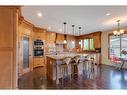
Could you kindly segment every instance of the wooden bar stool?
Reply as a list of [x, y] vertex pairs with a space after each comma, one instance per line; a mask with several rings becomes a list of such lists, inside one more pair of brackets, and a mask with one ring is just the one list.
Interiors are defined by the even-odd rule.
[[95, 64], [95, 59], [96, 58], [92, 57], [90, 59], [91, 71], [94, 71], [94, 66], [96, 63]]
[[88, 70], [89, 60], [87, 56], [84, 58], [83, 65], [83, 69], [84, 71], [84, 67], [85, 65], [85, 70]]
[[72, 60], [71, 65], [72, 77], [73, 79], [74, 77], [75, 74], [78, 75], [78, 65], [80, 60], [80, 56], [75, 56]]
[[63, 60], [62, 65], [61, 63], [62, 69], [62, 79], [66, 78], [65, 77], [66, 74], [68, 77], [68, 67], [71, 60], [71, 57], [65, 57]]

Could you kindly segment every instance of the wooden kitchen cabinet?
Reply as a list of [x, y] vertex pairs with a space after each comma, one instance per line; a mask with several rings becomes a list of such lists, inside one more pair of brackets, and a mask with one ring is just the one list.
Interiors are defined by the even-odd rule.
[[57, 34], [56, 43], [59, 44], [63, 44], [64, 42], [64, 35], [62, 34]]
[[94, 48], [97, 49], [101, 48], [101, 32], [98, 32], [93, 34], [94, 44]]
[[[18, 28], [19, 27], [18, 42], [18, 53], [19, 51], [18, 56], [18, 76], [20, 76], [28, 72], [33, 70], [33, 28], [34, 26], [30, 23], [28, 22], [23, 18], [21, 16], [20, 21]], [[29, 47], [28, 45], [29, 49], [28, 47], [29, 51], [28, 54], [29, 56], [28, 61], [29, 59], [28, 64], [30, 65], [26, 68], [24, 68], [24, 63], [23, 63], [26, 58], [24, 58], [24, 54], [25, 56], [24, 52], [26, 52], [25, 49], [26, 51], [25, 47], [26, 48], [25, 46], [27, 46], [23, 43], [26, 42], [27, 44], [26, 40], [23, 39], [26, 38], [28, 39], [28, 43]]]
[[45, 63], [45, 58], [43, 57], [35, 57], [34, 60], [34, 68], [37, 67], [42, 66], [46, 66]]
[[46, 32], [46, 42], [47, 44], [51, 44], [55, 43], [56, 37], [56, 33], [52, 32]]
[[0, 6], [0, 77], [1, 75], [0, 80], [0, 89], [16, 89], [18, 85], [17, 86], [18, 81], [16, 80], [18, 80], [17, 73], [17, 53], [18, 55], [17, 47], [17, 43], [18, 25], [17, 21], [18, 23], [18, 7], [14, 6], [13, 7], [5, 6]]
[[34, 29], [34, 40], [39, 39], [43, 40], [43, 42], [46, 38], [46, 30], [45, 29], [41, 29], [36, 27]]

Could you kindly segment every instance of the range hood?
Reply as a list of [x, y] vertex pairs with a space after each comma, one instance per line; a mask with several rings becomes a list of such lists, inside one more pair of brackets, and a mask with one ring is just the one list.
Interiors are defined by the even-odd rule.
[[62, 34], [58, 34], [56, 33], [55, 45], [56, 44], [64, 44], [64, 35]]

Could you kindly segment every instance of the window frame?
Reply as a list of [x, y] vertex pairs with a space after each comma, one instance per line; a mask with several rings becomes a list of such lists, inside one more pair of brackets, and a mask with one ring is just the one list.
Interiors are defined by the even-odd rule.
[[[110, 57], [110, 36], [113, 36], [113, 33], [109, 33], [108, 36], [108, 59], [112, 59]], [[122, 37], [120, 35], [120, 52], [122, 49]], [[125, 33], [122, 35], [127, 34], [127, 32], [123, 32]]]

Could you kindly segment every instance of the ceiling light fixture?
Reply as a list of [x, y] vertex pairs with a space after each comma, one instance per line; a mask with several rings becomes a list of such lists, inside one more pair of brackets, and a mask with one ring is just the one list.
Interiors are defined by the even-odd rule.
[[[72, 25], [72, 34], [75, 35], [74, 30], [75, 25]], [[75, 44], [75, 41], [72, 41], [72, 44]]]
[[51, 27], [48, 27], [48, 30], [51, 30]]
[[112, 15], [110, 13], [106, 13], [107, 16]]
[[119, 36], [124, 34], [124, 30], [122, 29], [120, 29], [120, 20], [117, 20], [117, 27], [118, 25], [117, 30], [113, 31], [113, 33], [115, 36]]
[[64, 23], [64, 44], [68, 43], [67, 42], [66, 30], [66, 24], [68, 23], [64, 22], [63, 25]]
[[38, 18], [39, 17], [42, 17], [42, 13], [38, 12], [40, 13], [37, 13]]
[[58, 29], [59, 32], [62, 32], [62, 29]]
[[[81, 35], [80, 31], [81, 33], [81, 27], [77, 28], [79, 29], [79, 37]], [[81, 40], [80, 39], [79, 44], [81, 44]]]

